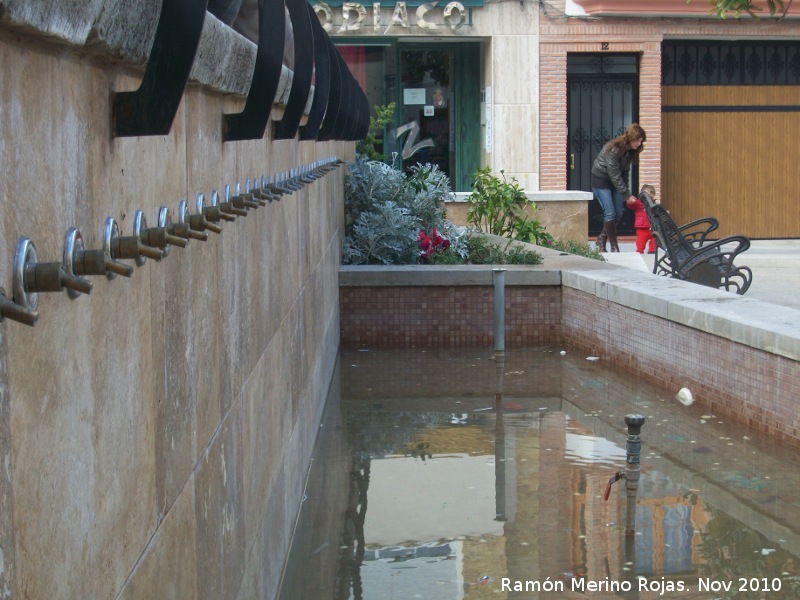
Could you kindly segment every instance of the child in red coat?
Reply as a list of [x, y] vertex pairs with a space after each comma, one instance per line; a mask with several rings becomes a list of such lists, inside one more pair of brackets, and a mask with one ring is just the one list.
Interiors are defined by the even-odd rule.
[[[636, 241], [636, 252], [643, 254], [646, 246], [649, 246], [648, 253], [653, 254], [655, 251], [655, 241], [644, 205], [640, 199], [636, 198], [635, 200], [628, 199], [627, 205], [634, 213], [634, 225], [637, 234]], [[656, 204], [660, 204], [660, 200], [656, 198], [655, 188], [651, 185], [647, 184], [642, 186], [641, 191], [646, 192], [651, 196]]]

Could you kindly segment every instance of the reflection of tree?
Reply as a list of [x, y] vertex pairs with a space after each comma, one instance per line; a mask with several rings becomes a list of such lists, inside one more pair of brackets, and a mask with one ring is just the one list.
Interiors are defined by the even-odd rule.
[[349, 412], [346, 417], [348, 436], [352, 453], [350, 477], [350, 489], [340, 545], [339, 564], [335, 600], [362, 600], [361, 566], [363, 562], [365, 549], [364, 526], [367, 510], [371, 460], [375, 457], [381, 458], [402, 449], [404, 454], [422, 458], [431, 457], [426, 444], [414, 442], [418, 429], [450, 423], [450, 414], [440, 413], [389, 412]]
[[407, 51], [403, 53], [405, 69], [409, 79], [422, 82], [427, 71], [429, 73], [434, 82], [445, 86], [449, 84], [449, 54], [446, 52], [433, 50], [433, 51], [421, 50], [419, 51]]
[[402, 451], [410, 447], [416, 447], [416, 437], [419, 430], [429, 427], [450, 424], [451, 415], [447, 413], [391, 412], [376, 412], [352, 412], [347, 414], [347, 426], [349, 440], [354, 457], [363, 458], [382, 457]]
[[[350, 475], [350, 490], [345, 516], [344, 529], [340, 546], [340, 565], [336, 589], [336, 600], [343, 600], [351, 598], [358, 600], [363, 598], [360, 569], [363, 562], [365, 548], [364, 529], [367, 507], [367, 491], [369, 486], [370, 470], [370, 458], [366, 457], [359, 460], [354, 459], [354, 465]], [[349, 594], [352, 588], [353, 595]]]
[[[767, 582], [787, 571], [794, 576], [797, 567], [796, 558], [786, 550], [778, 548], [762, 534], [748, 527], [736, 519], [713, 507], [706, 507], [713, 516], [701, 533], [702, 543], [699, 550], [706, 564], [699, 566], [699, 576], [720, 580], [732, 580], [737, 585], [739, 577], [752, 578], [766, 578]], [[800, 585], [793, 579], [781, 577], [783, 587], [782, 592], [786, 594], [800, 591]], [[763, 597], [763, 592], [742, 592], [736, 597], [746, 599]]]

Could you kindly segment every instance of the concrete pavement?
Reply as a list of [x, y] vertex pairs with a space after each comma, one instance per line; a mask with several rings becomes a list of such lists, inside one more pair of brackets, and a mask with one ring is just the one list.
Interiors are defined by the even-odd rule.
[[[751, 247], [737, 258], [736, 263], [750, 268], [753, 273], [752, 283], [745, 297], [763, 301], [800, 310], [800, 238], [790, 240], [751, 240]], [[653, 255], [641, 255], [635, 252], [634, 243], [623, 240], [620, 244], [621, 253], [605, 253], [605, 258], [610, 263], [641, 271], [652, 273]]]

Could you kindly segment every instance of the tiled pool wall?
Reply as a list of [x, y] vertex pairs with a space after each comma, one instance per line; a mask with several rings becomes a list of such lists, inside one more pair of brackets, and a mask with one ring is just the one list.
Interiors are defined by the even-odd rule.
[[[546, 262], [546, 267], [510, 267], [506, 273], [506, 348], [559, 344], [599, 357], [608, 364], [669, 390], [688, 386], [698, 403], [717, 415], [735, 419], [754, 429], [800, 446], [797, 405], [800, 394], [800, 312], [692, 284], [654, 276], [579, 257], [569, 257], [560, 270]], [[341, 343], [344, 348], [467, 347], [494, 348], [492, 268], [435, 269], [431, 267], [344, 267], [340, 273], [340, 309]]]
[[[378, 287], [365, 286], [361, 287], [344, 287], [340, 289], [341, 344], [346, 348], [362, 347], [381, 348], [484, 346], [494, 348], [494, 288], [485, 286], [438, 286]], [[516, 286], [505, 289], [507, 345], [519, 347], [561, 343], [562, 297], [560, 286]]]
[[561, 332], [564, 344], [601, 357], [607, 363], [667, 389], [689, 388], [695, 398], [716, 415], [736, 419], [757, 430], [800, 444], [800, 433], [798, 429], [797, 406], [800, 395], [800, 366], [797, 361], [699, 330], [567, 287], [563, 287]]

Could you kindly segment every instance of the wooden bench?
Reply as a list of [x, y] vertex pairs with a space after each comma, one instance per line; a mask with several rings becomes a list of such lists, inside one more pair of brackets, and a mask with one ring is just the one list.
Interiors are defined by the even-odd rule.
[[734, 264], [736, 257], [750, 247], [750, 241], [746, 236], [734, 235], [714, 240], [709, 239], [709, 234], [718, 228], [718, 221], [711, 216], [678, 226], [663, 206], [655, 203], [647, 192], [642, 192], [639, 197], [645, 207], [656, 242], [653, 273], [684, 280], [741, 294], [746, 292], [752, 281], [752, 271], [747, 267], [741, 267]]

